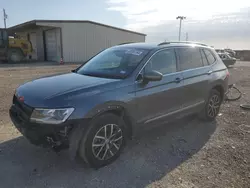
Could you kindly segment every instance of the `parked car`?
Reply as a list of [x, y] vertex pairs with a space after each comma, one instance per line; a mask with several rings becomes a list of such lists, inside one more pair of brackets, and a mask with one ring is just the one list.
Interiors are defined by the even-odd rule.
[[236, 52], [231, 49], [227, 48], [226, 50], [225, 48], [225, 52], [230, 53], [228, 54], [232, 57], [235, 57], [236, 56]]
[[236, 52], [231, 49], [227, 48], [228, 49], [216, 49], [217, 54], [218, 53], [220, 53], [224, 54], [225, 53], [232, 57], [236, 57]]
[[227, 67], [231, 66], [229, 65], [234, 65], [236, 62], [236, 58], [231, 57], [228, 53], [218, 53], [219, 56]]
[[183, 42], [167, 42], [159, 44], [134, 43], [114, 46], [103, 51], [92, 58], [85, 64], [69, 73], [37, 79], [24, 84], [18, 87], [13, 97], [13, 103], [10, 109], [10, 116], [16, 128], [33, 144], [58, 149], [69, 148], [69, 152], [73, 159], [77, 155], [92, 167], [98, 168], [109, 164], [118, 158], [128, 139], [146, 127], [163, 124], [191, 114], [197, 114], [204, 120], [211, 121], [215, 119], [218, 113], [225, 94], [228, 88], [228, 82], [229, 72], [213, 48], [203, 44]]

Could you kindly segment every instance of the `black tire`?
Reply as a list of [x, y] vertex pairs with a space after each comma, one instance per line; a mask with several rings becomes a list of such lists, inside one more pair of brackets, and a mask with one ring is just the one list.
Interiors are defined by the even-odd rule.
[[221, 95], [219, 91], [215, 89], [212, 89], [209, 96], [205, 106], [203, 110], [201, 111], [200, 116], [201, 119], [207, 121], [213, 121], [215, 119], [219, 112], [222, 101], [222, 99]]
[[[125, 124], [122, 118], [111, 113], [106, 113], [93, 119], [88, 129], [83, 136], [80, 143], [78, 151], [79, 156], [87, 163], [94, 168], [99, 168], [107, 165], [111, 163], [116, 160], [119, 156], [125, 145], [127, 136], [125, 130]], [[111, 136], [111, 132], [113, 132], [115, 136]], [[105, 134], [106, 129], [106, 137], [104, 140]]]
[[18, 62], [22, 61], [24, 58], [24, 56], [22, 52], [19, 48], [11, 48], [13, 49], [9, 49], [8, 52], [8, 61], [11, 62], [15, 63]]

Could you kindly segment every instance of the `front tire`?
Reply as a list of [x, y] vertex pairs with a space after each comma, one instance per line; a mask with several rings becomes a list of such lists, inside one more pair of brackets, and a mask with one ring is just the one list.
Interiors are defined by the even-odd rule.
[[125, 128], [125, 124], [121, 117], [115, 115], [111, 113], [106, 113], [94, 119], [90, 124], [89, 129], [85, 133], [80, 143], [79, 149], [78, 151], [81, 158], [92, 167], [99, 168], [107, 165], [111, 163], [116, 160], [119, 156], [125, 145], [126, 141]]
[[219, 112], [222, 101], [222, 99], [221, 95], [219, 91], [215, 89], [212, 89], [210, 93], [209, 97], [204, 108], [201, 113], [200, 116], [203, 120], [209, 121], [213, 121], [215, 119]]
[[24, 58], [24, 56], [21, 50], [17, 48], [12, 48], [14, 49], [9, 49], [8, 54], [8, 61], [11, 62], [15, 63], [18, 62], [22, 61]]

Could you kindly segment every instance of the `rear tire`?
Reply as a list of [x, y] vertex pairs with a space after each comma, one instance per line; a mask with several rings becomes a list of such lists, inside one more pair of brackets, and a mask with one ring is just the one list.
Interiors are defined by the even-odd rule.
[[95, 118], [90, 124], [88, 129], [82, 137], [78, 151], [80, 157], [87, 163], [92, 167], [99, 168], [108, 165], [114, 161], [118, 158], [126, 143], [125, 124], [122, 118], [111, 113], [106, 113], [102, 115]]
[[209, 97], [204, 108], [200, 114], [200, 118], [206, 121], [213, 121], [215, 119], [219, 112], [222, 101], [222, 99], [221, 95], [219, 91], [215, 89], [212, 89], [210, 93]]

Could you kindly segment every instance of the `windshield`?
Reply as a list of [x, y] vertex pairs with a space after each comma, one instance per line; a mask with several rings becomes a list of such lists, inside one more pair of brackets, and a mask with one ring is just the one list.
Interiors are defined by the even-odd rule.
[[77, 71], [77, 73], [85, 75], [100, 77], [113, 78], [124, 78], [126, 77], [134, 71], [137, 66], [146, 55], [148, 52], [148, 50], [131, 48], [109, 48], [100, 53], [91, 59]]

